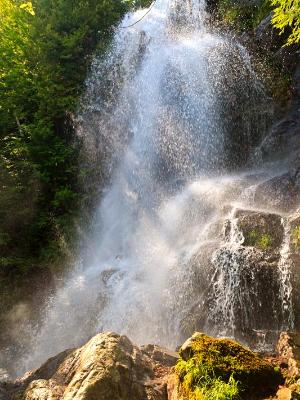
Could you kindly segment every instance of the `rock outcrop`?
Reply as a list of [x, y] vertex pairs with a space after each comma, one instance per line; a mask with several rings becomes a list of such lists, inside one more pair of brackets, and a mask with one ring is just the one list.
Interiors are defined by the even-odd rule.
[[0, 400], [174, 400], [280, 400], [294, 400], [300, 397], [300, 342], [299, 335], [283, 332], [277, 346], [278, 353], [277, 357], [265, 359], [232, 339], [214, 338], [198, 331], [181, 346], [178, 354], [155, 345], [136, 346], [125, 336], [110, 332], [97, 335], [80, 348], [67, 350], [49, 359], [39, 368], [26, 374], [14, 382], [0, 382]]
[[[210, 399], [214, 399], [218, 398], [225, 399], [261, 399], [265, 396], [275, 394], [279, 384], [283, 382], [283, 378], [280, 372], [270, 363], [236, 342], [228, 339], [219, 339], [213, 338], [202, 333], [196, 333], [184, 343], [180, 350], [180, 359], [169, 379], [168, 386], [169, 400]], [[216, 398], [216, 390], [220, 395]]]
[[277, 350], [279, 358], [281, 365], [286, 366], [287, 376], [294, 379], [300, 379], [300, 334], [289, 332], [282, 332], [279, 339], [277, 346]]
[[175, 364], [177, 359], [177, 354], [154, 345], [150, 345], [140, 348], [134, 346], [128, 338], [114, 333], [101, 333], [92, 338], [87, 344], [78, 349], [66, 351], [50, 359], [38, 369], [26, 375], [13, 386], [6, 391], [8, 398], [12, 400], [143, 400], [167, 400], [166, 378], [171, 366]]

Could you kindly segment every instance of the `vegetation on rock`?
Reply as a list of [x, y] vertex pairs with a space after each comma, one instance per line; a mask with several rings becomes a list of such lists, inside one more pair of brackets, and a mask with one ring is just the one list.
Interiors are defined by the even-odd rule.
[[250, 231], [247, 238], [245, 238], [245, 244], [250, 245], [248, 246], [253, 246], [257, 247], [262, 250], [265, 251], [271, 248], [273, 240], [271, 234], [268, 233], [262, 234], [257, 230], [253, 230], [251, 231]]
[[292, 231], [292, 243], [295, 250], [299, 251], [300, 249], [300, 226], [298, 225], [294, 227]]
[[183, 399], [202, 400], [212, 400], [216, 399], [223, 400], [236, 399], [243, 395], [243, 398], [247, 398], [247, 393], [251, 393], [253, 397], [259, 391], [260, 395], [264, 394], [268, 395], [276, 390], [277, 385], [282, 381], [282, 377], [279, 371], [270, 364], [248, 349], [232, 340], [226, 339], [216, 339], [201, 333], [195, 333], [182, 347], [180, 351], [180, 359], [177, 364], [175, 370], [179, 377], [179, 390]]

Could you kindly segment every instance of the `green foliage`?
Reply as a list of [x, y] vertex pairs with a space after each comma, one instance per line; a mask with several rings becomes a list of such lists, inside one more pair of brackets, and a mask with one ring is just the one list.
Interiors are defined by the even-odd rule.
[[270, 9], [269, 1], [265, 0], [258, 5], [249, 3], [241, 2], [237, 0], [219, 0], [218, 5], [218, 12], [220, 20], [225, 24], [232, 27], [238, 31], [242, 31], [256, 27], [261, 20], [269, 13]]
[[279, 29], [281, 34], [287, 31], [290, 33], [287, 40], [286, 45], [289, 45], [300, 42], [300, 0], [271, 0], [271, 3], [274, 8], [272, 22], [275, 27]]
[[108, 44], [113, 27], [135, 2], [128, 0], [34, 0], [30, 2], [19, 0], [0, 0], [0, 197], [0, 255], [2, 262], [0, 272], [14, 266], [18, 268], [21, 263], [13, 260], [29, 260], [33, 254], [36, 260], [31, 260], [32, 264], [54, 259], [55, 253], [59, 258], [64, 247], [59, 244], [67, 242], [72, 234], [71, 220], [76, 214], [80, 199], [78, 152], [80, 144], [75, 137], [72, 125], [72, 115], [76, 107], [93, 51], [97, 48], [103, 50]]
[[270, 233], [263, 233], [263, 234], [256, 230], [251, 230], [248, 235], [246, 239], [247, 245], [257, 247], [264, 251], [268, 250], [272, 247], [273, 239]]
[[276, 388], [279, 383], [283, 381], [280, 371], [276, 371], [272, 365], [261, 358], [251, 351], [232, 340], [226, 339], [216, 339], [201, 333], [195, 333], [189, 341], [180, 351], [180, 358], [175, 367], [175, 371], [179, 380], [178, 390], [184, 399], [191, 400], [228, 400], [242, 398], [244, 393], [250, 393], [255, 397], [257, 390], [262, 394], [267, 394], [272, 392]]
[[175, 367], [176, 371], [182, 379], [182, 384], [184, 392], [188, 395], [188, 400], [231, 400], [238, 399], [241, 391], [241, 385], [234, 378], [232, 374], [227, 381], [219, 377], [216, 377], [213, 368], [198, 363], [193, 359], [186, 361], [180, 360]]
[[300, 250], [300, 225], [294, 227], [292, 231], [292, 243], [295, 250], [298, 251]]

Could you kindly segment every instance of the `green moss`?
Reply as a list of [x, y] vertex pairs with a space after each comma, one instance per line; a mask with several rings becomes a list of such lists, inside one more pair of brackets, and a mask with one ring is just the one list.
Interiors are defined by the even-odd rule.
[[272, 246], [273, 242], [273, 239], [270, 233], [261, 233], [257, 230], [253, 230], [246, 234], [245, 237], [245, 245], [249, 246], [253, 246], [265, 251], [269, 250]]
[[300, 249], [300, 225], [299, 225], [294, 228], [293, 227], [292, 234], [292, 243], [294, 247], [295, 250], [299, 251]]
[[241, 394], [245, 391], [253, 391], [254, 394], [258, 389], [263, 388], [264, 393], [269, 393], [281, 380], [281, 374], [269, 363], [261, 358], [251, 351], [232, 340], [226, 339], [216, 339], [203, 334], [197, 333], [192, 338], [180, 351], [180, 358], [175, 368], [177, 374], [180, 382], [180, 390], [184, 399], [193, 400], [223, 400], [238, 399]]
[[187, 395], [189, 400], [226, 400], [237, 399], [240, 391], [240, 385], [231, 374], [228, 380], [216, 377], [213, 369], [203, 364], [199, 364], [196, 360], [192, 359], [188, 361], [180, 360], [176, 366], [176, 370], [182, 380], [183, 391]]

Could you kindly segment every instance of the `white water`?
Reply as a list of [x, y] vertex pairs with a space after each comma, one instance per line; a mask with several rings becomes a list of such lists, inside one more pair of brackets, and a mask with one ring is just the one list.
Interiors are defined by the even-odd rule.
[[[96, 58], [92, 73], [88, 80], [83, 110], [79, 117], [80, 124], [79, 133], [83, 136], [91, 158], [96, 159], [97, 148], [103, 146], [108, 155], [107, 171], [113, 170], [110, 183], [95, 216], [93, 231], [87, 249], [71, 275], [49, 302], [41, 328], [33, 334], [30, 355], [21, 360], [16, 369], [22, 371], [37, 366], [48, 357], [66, 348], [78, 345], [98, 331], [111, 330], [126, 334], [137, 343], [155, 342], [174, 348], [184, 338], [184, 324], [192, 326], [190, 314], [197, 316], [197, 308], [201, 313], [202, 322], [195, 321], [195, 325], [215, 334], [236, 336], [236, 298], [247, 302], [238, 308], [250, 306], [253, 293], [239, 294], [243, 253], [235, 252], [241, 245], [231, 229], [229, 264], [226, 253], [220, 253], [224, 245], [223, 225], [230, 216], [237, 200], [247, 207], [251, 201], [251, 186], [266, 178], [266, 173], [253, 177], [246, 173], [230, 174], [226, 171], [235, 169], [247, 160], [252, 146], [251, 138], [265, 132], [268, 116], [263, 113], [267, 101], [262, 87], [251, 68], [251, 62], [244, 48], [227, 38], [211, 33], [206, 26], [205, 4], [200, 0], [157, 0], [151, 11], [142, 21], [130, 28], [124, 29], [142, 16], [145, 10], [127, 16], [115, 34], [113, 45], [105, 60]], [[281, 268], [283, 274], [289, 279], [288, 274]], [[206, 307], [206, 299], [211, 299]]]

